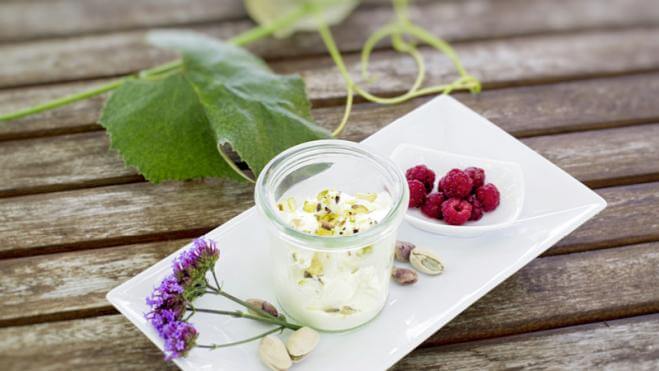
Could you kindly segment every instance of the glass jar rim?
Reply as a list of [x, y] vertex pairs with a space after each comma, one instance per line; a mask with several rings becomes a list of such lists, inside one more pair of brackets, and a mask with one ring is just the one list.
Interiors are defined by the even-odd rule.
[[[286, 239], [301, 247], [316, 250], [339, 251], [350, 250], [366, 246], [375, 242], [391, 228], [397, 228], [408, 203], [409, 192], [404, 174], [392, 161], [385, 157], [378, 155], [367, 150], [357, 143], [343, 140], [328, 139], [308, 142], [289, 148], [273, 158], [262, 170], [256, 182], [255, 191], [255, 203], [260, 213], [270, 220], [277, 230], [281, 231]], [[281, 171], [286, 169], [286, 165], [309, 155], [318, 154], [319, 149], [337, 150], [347, 155], [353, 155], [371, 161], [385, 177], [390, 177], [397, 186], [392, 197], [393, 202], [392, 206], [381, 222], [363, 232], [352, 235], [342, 236], [319, 236], [306, 233], [293, 228], [286, 223], [278, 216], [274, 207], [275, 200], [268, 197], [270, 179], [279, 176]]]

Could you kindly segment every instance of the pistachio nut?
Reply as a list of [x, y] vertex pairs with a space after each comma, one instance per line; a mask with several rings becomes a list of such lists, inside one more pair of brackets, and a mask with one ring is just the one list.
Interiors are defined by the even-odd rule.
[[417, 272], [411, 269], [394, 267], [392, 270], [392, 277], [398, 284], [403, 285], [409, 285], [413, 284], [417, 282]]
[[292, 361], [284, 344], [279, 338], [273, 335], [269, 335], [262, 338], [259, 347], [259, 356], [262, 362], [270, 369], [276, 371], [281, 371], [288, 370], [292, 365]]
[[436, 275], [442, 273], [444, 268], [439, 258], [432, 252], [428, 250], [416, 248], [410, 252], [409, 258], [411, 265], [417, 270], [423, 273], [431, 275]]
[[395, 251], [395, 257], [397, 261], [404, 262], [409, 262], [410, 252], [416, 247], [413, 243], [405, 241], [400, 241], [400, 240], [396, 242]]
[[319, 341], [319, 333], [308, 327], [302, 327], [290, 335], [286, 343], [286, 348], [290, 357], [294, 363], [301, 360], [315, 349]]
[[[275, 317], [280, 316], [276, 307], [270, 303], [264, 300], [251, 298], [246, 300], [247, 303], [255, 308], [259, 309], [265, 312], [270, 314]], [[248, 310], [250, 313], [258, 315], [258, 313], [248, 307]]]

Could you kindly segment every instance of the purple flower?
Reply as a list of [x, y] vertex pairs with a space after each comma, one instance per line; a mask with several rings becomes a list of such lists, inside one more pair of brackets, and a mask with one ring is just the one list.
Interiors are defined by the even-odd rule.
[[175, 276], [183, 286], [195, 285], [204, 278], [207, 271], [213, 268], [216, 262], [219, 258], [219, 251], [214, 240], [200, 238], [195, 240], [192, 248], [182, 252], [173, 262], [173, 271]]
[[205, 292], [206, 288], [205, 274], [212, 269], [219, 258], [219, 251], [214, 241], [201, 238], [194, 241], [194, 246], [190, 249], [184, 251], [173, 261], [173, 273], [165, 278], [158, 287], [154, 289], [150, 296], [145, 299], [150, 311], [145, 316], [165, 342], [165, 359], [169, 360], [185, 355], [195, 344], [198, 334], [195, 328], [190, 324], [181, 320], [186, 309], [186, 305]]
[[198, 334], [197, 330], [190, 324], [186, 322], [178, 321], [170, 323], [163, 327], [163, 336], [165, 340], [165, 360], [171, 360], [186, 355], [189, 350], [195, 345]]
[[183, 298], [184, 288], [180, 285], [175, 277], [171, 275], [164, 279], [158, 287], [154, 289], [150, 296], [146, 298], [146, 303], [151, 308], [150, 312], [146, 314], [146, 317], [162, 337], [162, 330], [164, 326], [171, 322], [179, 320], [184, 312], [185, 302]]

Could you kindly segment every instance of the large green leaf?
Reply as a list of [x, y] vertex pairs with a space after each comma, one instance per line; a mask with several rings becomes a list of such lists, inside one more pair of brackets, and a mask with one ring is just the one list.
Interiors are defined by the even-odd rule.
[[182, 180], [203, 177], [239, 177], [222, 158], [217, 151], [216, 139], [202, 107], [190, 85], [181, 74], [177, 74], [159, 81], [129, 80], [113, 93], [107, 102], [100, 119], [100, 124], [106, 128], [111, 139], [111, 145], [120, 152], [126, 164], [134, 167], [150, 181], [155, 183], [165, 180]]
[[306, 141], [329, 137], [329, 132], [313, 124], [303, 82], [298, 76], [283, 76], [272, 73], [264, 62], [245, 50], [193, 33], [160, 32], [152, 35], [151, 40], [158, 45], [180, 51], [183, 56], [183, 71], [157, 80], [131, 79], [115, 91], [106, 103], [100, 121], [111, 137], [112, 147], [119, 151], [127, 164], [137, 168], [149, 181], [180, 180], [202, 177], [226, 177], [241, 179], [217, 151], [223, 145], [230, 145], [257, 175], [270, 159], [287, 148]]
[[195, 34], [160, 32], [151, 35], [150, 39], [157, 45], [178, 50], [182, 54], [186, 79], [191, 83], [221, 144], [228, 143], [255, 173], [259, 173], [270, 159], [282, 151], [294, 145], [304, 142], [329, 137], [329, 133], [313, 123], [303, 80], [297, 75], [276, 75], [259, 59], [244, 49]]

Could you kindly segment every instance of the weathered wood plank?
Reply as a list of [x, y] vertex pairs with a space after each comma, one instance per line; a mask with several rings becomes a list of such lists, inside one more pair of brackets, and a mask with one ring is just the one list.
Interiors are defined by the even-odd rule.
[[27, 40], [36, 38], [75, 35], [87, 33], [169, 25], [173, 26], [194, 23], [235, 19], [244, 17], [245, 13], [240, 1], [188, 0], [143, 0], [139, 1], [123, 0], [52, 0], [48, 1], [36, 1], [0, 2], [0, 41], [10, 41]]
[[[582, 369], [606, 367], [617, 369], [656, 369], [659, 365], [656, 344], [659, 339], [659, 318], [656, 314], [620, 320], [521, 335], [498, 339], [416, 350], [397, 364], [396, 370], [433, 369], [465, 369], [512, 368], [516, 367]], [[126, 320], [118, 315], [0, 329], [0, 356], [7, 371], [32, 369], [47, 370], [136, 370], [175, 369], [172, 365], [163, 362], [161, 353], [154, 345]]]
[[[0, 170], [0, 176], [4, 181], [0, 186], [0, 197], [81, 188], [93, 186], [128, 183], [142, 180], [135, 170], [126, 167], [118, 154], [109, 150], [109, 139], [103, 131], [5, 142], [0, 148], [0, 162], [6, 164]], [[659, 179], [659, 144], [659, 124], [654, 124], [585, 132], [522, 139], [526, 144], [590, 186], [606, 186]], [[360, 123], [358, 131], [346, 131], [346, 139], [357, 141], [364, 139], [365, 132], [372, 133], [387, 123], [372, 116], [368, 122]]]
[[597, 190], [597, 193], [607, 201], [608, 205], [605, 210], [559, 242], [547, 252], [550, 254], [561, 254], [614, 246], [618, 246], [659, 240], [659, 211], [656, 205], [659, 203], [659, 183], [647, 183], [632, 186], [614, 187]]
[[[655, 41], [659, 36], [659, 28], [640, 28], [627, 30], [594, 32], [565, 35], [542, 36], [470, 43], [455, 45], [467, 69], [484, 81], [486, 87], [554, 81], [566, 79], [655, 70], [659, 68], [659, 47]], [[111, 76], [128, 73], [171, 59], [174, 54], [146, 47], [142, 38], [129, 33], [123, 33], [110, 36], [94, 36], [65, 40], [32, 43], [0, 47], [0, 87], [7, 87]], [[324, 55], [300, 60], [288, 60], [271, 63], [273, 68], [281, 72], [301, 72], [311, 93], [319, 99], [337, 99], [343, 97], [345, 88], [329, 57]], [[405, 56], [389, 51], [380, 51], [373, 54], [372, 71], [377, 80], [371, 88], [377, 95], [406, 91], [416, 74], [416, 65]], [[428, 84], [442, 84], [455, 77], [454, 69], [446, 58], [424, 49], [428, 64]], [[346, 62], [353, 74], [358, 75], [358, 55], [346, 56]], [[263, 44], [278, 50], [291, 50], [276, 46], [274, 41]], [[256, 51], [268, 57], [268, 51]]]
[[[245, 184], [208, 180], [202, 181], [164, 183], [156, 186], [145, 183], [139, 183], [81, 190], [0, 199], [0, 257], [12, 257], [71, 250], [196, 236], [221, 224], [253, 204], [252, 188]], [[600, 215], [560, 243], [562, 251], [568, 251], [659, 240], [659, 183], [647, 183], [633, 186], [616, 187], [598, 190], [599, 194], [609, 201], [609, 206]]]
[[27, 327], [15, 327], [0, 329], [0, 358], [3, 364], [3, 370], [42, 370], [46, 371], [65, 370], [179, 370], [174, 364], [164, 362], [162, 353], [127, 320], [118, 315], [81, 320], [57, 322]]
[[0, 313], [0, 325], [32, 323], [41, 321], [65, 318], [87, 317], [102, 313], [116, 313], [105, 298], [105, 294], [116, 286], [131, 278], [176, 250], [190, 240], [174, 240], [172, 241], [132, 245], [94, 250], [46, 255], [18, 259], [0, 260], [0, 270], [4, 279], [0, 282], [0, 296], [5, 303]]
[[562, 329], [444, 347], [416, 350], [401, 361], [393, 370], [471, 370], [494, 369], [568, 369], [655, 370], [659, 367], [659, 315], [646, 316]]
[[[516, 136], [525, 136], [653, 122], [659, 122], [659, 108], [654, 97], [659, 96], [659, 74], [652, 73], [534, 86], [486, 90], [477, 95], [458, 93], [453, 96]], [[84, 131], [101, 130], [96, 123], [104, 99], [96, 98], [90, 100], [11, 123], [0, 123], [0, 140], [5, 140]], [[345, 136], [359, 138], [372, 134], [374, 121], [381, 127], [428, 101], [429, 98], [420, 98], [403, 104], [388, 106], [364, 103], [355, 105]], [[87, 88], [101, 82], [89, 83], [85, 82], [30, 88], [20, 88], [0, 91], [0, 112], [7, 112]], [[343, 114], [343, 107], [314, 108], [313, 113], [319, 123], [327, 127], [334, 127]]]
[[445, 344], [547, 329], [649, 313], [659, 312], [659, 269], [659, 242], [649, 244], [538, 258], [490, 292], [429, 339], [425, 344]]
[[527, 145], [574, 176], [593, 187], [609, 186], [615, 184], [653, 180], [657, 180], [659, 173], [659, 125], [645, 125], [622, 128], [601, 130], [566, 134], [528, 138], [521, 140]]
[[[250, 185], [212, 180], [202, 181], [164, 183], [155, 187], [146, 183], [88, 189], [74, 192], [67, 192], [12, 198], [13, 202], [0, 201], [0, 234], [15, 242], [5, 245], [1, 253], [16, 254], [29, 246], [52, 246], [57, 250], [57, 245], [75, 243], [85, 247], [97, 246], [98, 239], [113, 241], [119, 245], [128, 236], [136, 237], [138, 241], [160, 240], [194, 236], [208, 230], [210, 226], [221, 224], [251, 206], [254, 201]], [[32, 224], [43, 218], [53, 220], [38, 225]], [[47, 211], [48, 205], [54, 208]]]
[[[659, 262], [659, 242], [620, 248], [542, 258], [538, 259], [507, 280], [430, 339], [427, 344], [442, 344], [511, 334], [647, 313], [659, 310], [659, 288], [655, 283], [659, 277], [656, 267]], [[0, 299], [4, 303], [0, 318], [0, 326], [4, 326], [92, 316], [96, 314], [114, 312], [103, 296], [107, 291], [155, 263], [183, 245], [187, 239], [167, 242], [145, 244], [6, 260], [0, 261], [0, 269], [3, 273], [3, 279], [0, 283]], [[617, 291], [615, 296], [605, 295], [612, 290]]]
[[[659, 12], [650, 0], [609, 0], [604, 8], [598, 0], [542, 0], [538, 1], [512, 0], [458, 0], [437, 2], [416, 0], [410, 5], [410, 12], [413, 18], [422, 25], [453, 39], [485, 37], [501, 37], [525, 33], [574, 31], [590, 28], [609, 28], [655, 23]], [[183, 26], [187, 24], [205, 23], [239, 19], [246, 16], [241, 2], [237, 0], [225, 0], [220, 2], [208, 0], [160, 0], [134, 1], [122, 0], [110, 2], [99, 0], [53, 0], [46, 2], [0, 2], [0, 41], [14, 41], [48, 37], [64, 36], [162, 26]], [[392, 16], [388, 0], [370, 0], [362, 2], [384, 6], [366, 11], [363, 7], [345, 22], [338, 34], [353, 48], [358, 47], [378, 24], [385, 22]], [[372, 22], [366, 22], [368, 13]]]

